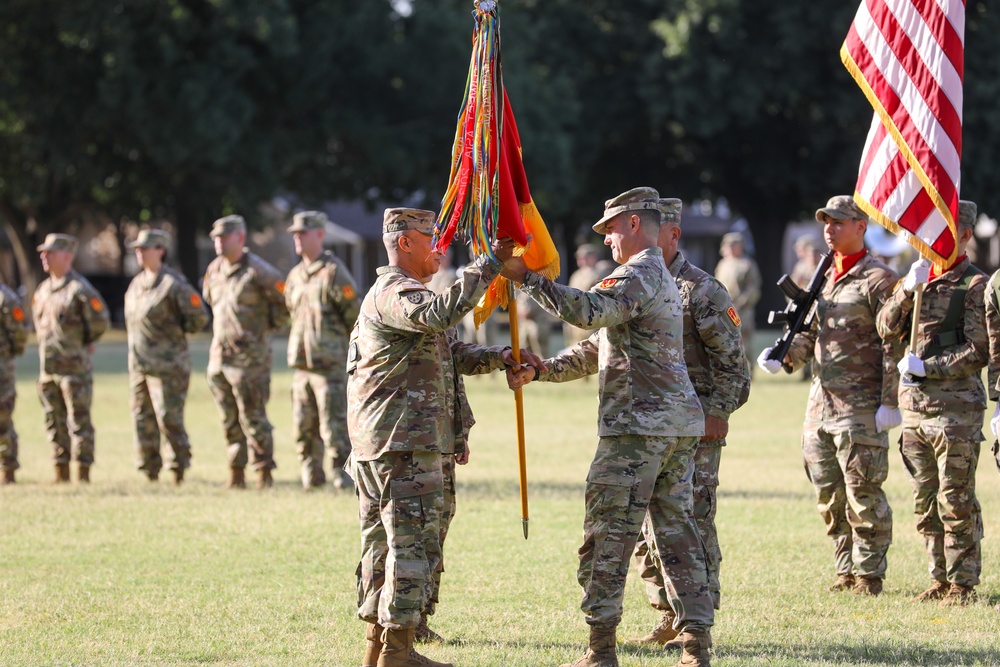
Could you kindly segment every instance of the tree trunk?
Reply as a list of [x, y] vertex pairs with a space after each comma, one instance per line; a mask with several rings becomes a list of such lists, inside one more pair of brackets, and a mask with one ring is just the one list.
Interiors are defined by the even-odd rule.
[[[179, 204], [176, 209], [174, 222], [176, 237], [176, 261], [179, 265], [181, 270], [191, 283], [198, 289], [201, 280], [197, 242], [198, 228], [197, 222], [198, 218], [196, 213], [183, 204]], [[183, 197], [178, 197], [178, 201], [183, 201]]]

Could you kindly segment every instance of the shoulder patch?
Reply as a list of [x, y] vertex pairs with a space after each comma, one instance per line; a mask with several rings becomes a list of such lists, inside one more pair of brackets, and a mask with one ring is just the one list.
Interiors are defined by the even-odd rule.
[[190, 302], [191, 306], [196, 308], [202, 306], [202, 301], [199, 295], [193, 292], [190, 296]]
[[21, 307], [14, 307], [11, 312], [13, 319], [18, 322], [22, 322], [25, 318], [25, 313]]
[[618, 278], [607, 278], [598, 283], [598, 287], [605, 289], [610, 288], [616, 285], [622, 279]]
[[281, 294], [283, 294], [285, 289], [285, 282], [280, 280], [278, 280], [275, 284], [275, 289]]
[[355, 290], [352, 285], [346, 284], [342, 289], [342, 295], [344, 299], [350, 300], [354, 299], [357, 295]]
[[739, 327], [741, 324], [741, 320], [735, 308], [731, 306], [727, 310], [726, 312], [733, 324]]
[[100, 299], [96, 297], [92, 297], [89, 301], [89, 305], [94, 311], [99, 312], [103, 311], [104, 307]]
[[425, 300], [426, 292], [422, 291], [412, 290], [414, 291], [403, 292], [399, 295], [405, 299], [409, 302], [416, 305], [421, 303]]

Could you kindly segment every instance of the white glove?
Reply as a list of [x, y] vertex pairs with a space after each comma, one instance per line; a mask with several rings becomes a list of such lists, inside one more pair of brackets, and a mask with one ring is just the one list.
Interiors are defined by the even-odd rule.
[[890, 408], [883, 405], [877, 409], [875, 416], [876, 432], [883, 432], [900, 425], [902, 420], [901, 411], [897, 408]]
[[757, 364], [761, 369], [770, 374], [778, 374], [782, 368], [782, 364], [781, 361], [767, 358], [773, 349], [773, 346], [764, 349], [757, 359]]
[[902, 376], [908, 374], [912, 376], [925, 377], [926, 374], [924, 361], [912, 353], [907, 353], [896, 366]]
[[931, 265], [927, 259], [921, 259], [912, 264], [904, 279], [903, 285], [903, 289], [908, 292], [913, 292], [918, 284], [925, 284], [928, 282]]
[[1000, 403], [998, 403], [994, 413], [990, 421], [990, 427], [994, 437], [998, 437], [998, 430], [1000, 430]]

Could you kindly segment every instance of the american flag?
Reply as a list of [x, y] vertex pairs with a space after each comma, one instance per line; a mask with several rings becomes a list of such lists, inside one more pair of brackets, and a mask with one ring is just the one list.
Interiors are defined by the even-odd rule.
[[873, 121], [863, 153], [854, 197], [859, 206], [886, 228], [902, 236], [923, 255], [942, 268], [950, 266], [957, 256], [956, 225], [960, 183], [964, 57], [965, 0], [863, 0], [842, 48], [841, 59], [874, 107]]

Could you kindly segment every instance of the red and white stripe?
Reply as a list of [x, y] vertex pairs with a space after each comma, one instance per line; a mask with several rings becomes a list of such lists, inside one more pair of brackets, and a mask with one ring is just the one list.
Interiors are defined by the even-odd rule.
[[956, 227], [961, 171], [965, 5], [963, 0], [863, 0], [841, 50], [841, 59], [871, 102], [875, 112], [861, 162], [854, 199], [876, 221], [904, 237], [925, 256], [944, 268], [952, 263], [957, 256]]

